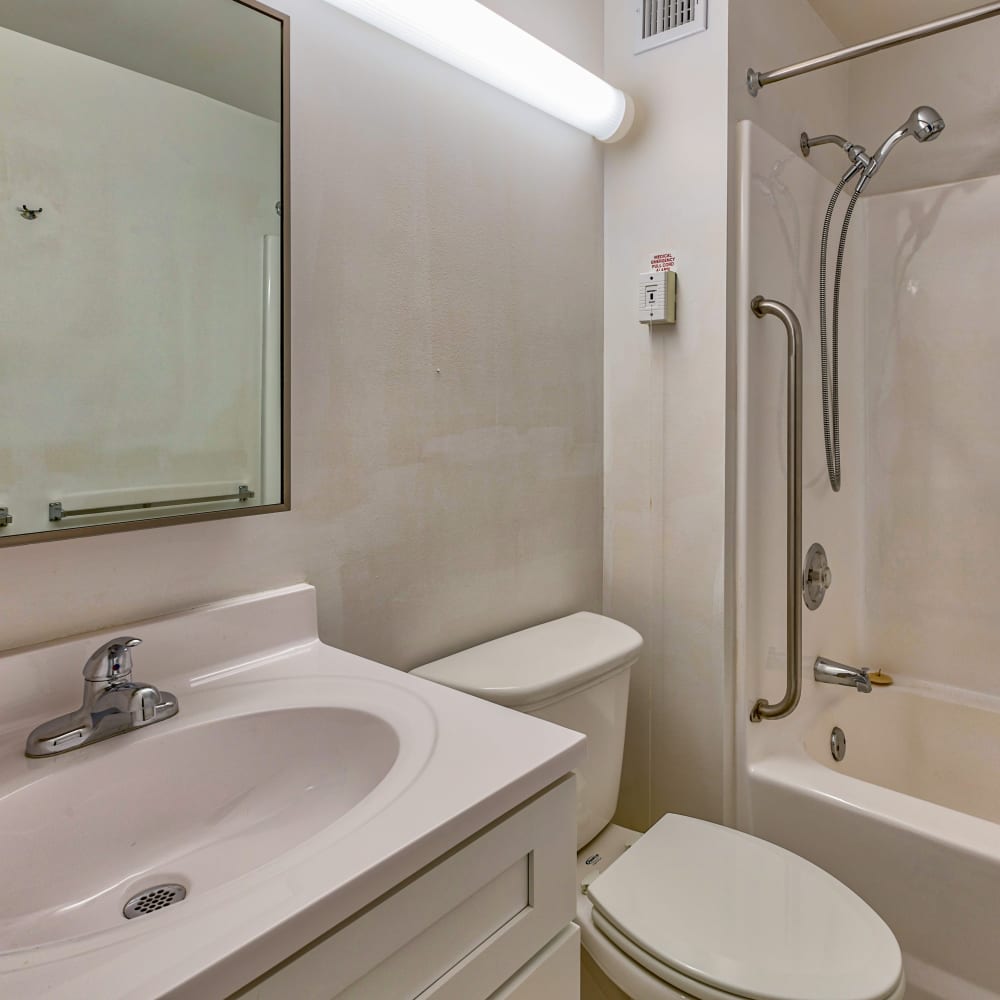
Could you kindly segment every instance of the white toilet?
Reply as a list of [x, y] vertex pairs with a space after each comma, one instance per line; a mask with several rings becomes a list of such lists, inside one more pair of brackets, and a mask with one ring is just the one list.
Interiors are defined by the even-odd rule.
[[581, 732], [588, 736], [587, 761], [577, 772], [580, 891], [576, 910], [585, 952], [616, 990], [634, 1000], [902, 1000], [905, 990], [900, 949], [890, 929], [866, 903], [833, 877], [803, 859], [769, 843], [724, 827], [677, 815], [667, 815], [643, 835], [610, 824], [617, 802], [624, 741], [629, 675], [643, 643], [638, 633], [621, 623], [596, 614], [579, 613], [487, 643], [421, 667], [414, 674]]

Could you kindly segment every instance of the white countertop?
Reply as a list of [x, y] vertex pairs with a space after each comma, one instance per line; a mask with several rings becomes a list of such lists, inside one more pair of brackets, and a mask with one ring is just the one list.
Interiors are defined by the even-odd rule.
[[[157, 731], [188, 718], [222, 716], [230, 705], [257, 711], [286, 696], [301, 705], [337, 704], [338, 693], [372, 692], [401, 737], [400, 759], [381, 786], [346, 817], [256, 870], [199, 894], [195, 885], [184, 903], [152, 915], [51, 945], [0, 953], [0, 996], [70, 1000], [99, 996], [104, 1000], [224, 997], [252, 981], [416, 872], [577, 767], [584, 757], [582, 736], [321, 644], [316, 635], [315, 591], [303, 585], [0, 656], [0, 823], [6, 797], [28, 782], [90, 760], [85, 775], [107, 774], [108, 787], [94, 788], [93, 805], [114, 823], [114, 764], [135, 740], [154, 739]], [[119, 634], [135, 634], [146, 640], [136, 656], [135, 677], [176, 693], [182, 714], [165, 722], [54, 758], [30, 762], [23, 757], [23, 740], [34, 724], [79, 706], [84, 659], [101, 643]], [[44, 861], [36, 872], [39, 885], [47, 879]]]

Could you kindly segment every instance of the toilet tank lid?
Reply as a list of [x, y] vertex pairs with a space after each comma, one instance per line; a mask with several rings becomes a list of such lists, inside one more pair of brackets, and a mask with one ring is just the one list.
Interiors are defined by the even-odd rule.
[[643, 638], [633, 629], [611, 618], [588, 612], [580, 612], [493, 640], [417, 668], [413, 674], [512, 708], [523, 708], [572, 691], [634, 662], [642, 648]]

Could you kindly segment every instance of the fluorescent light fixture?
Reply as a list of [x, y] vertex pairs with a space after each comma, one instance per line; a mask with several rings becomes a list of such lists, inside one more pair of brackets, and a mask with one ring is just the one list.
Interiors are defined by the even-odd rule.
[[479, 79], [605, 142], [615, 142], [627, 133], [635, 116], [631, 98], [475, 0], [327, 0], [327, 2]]

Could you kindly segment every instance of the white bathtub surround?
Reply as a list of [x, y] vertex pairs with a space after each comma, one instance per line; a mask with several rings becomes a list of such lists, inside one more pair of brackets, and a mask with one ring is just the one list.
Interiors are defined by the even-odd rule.
[[1000, 587], [1000, 562], [995, 557], [1000, 528], [1000, 339], [997, 335], [997, 234], [1000, 229], [1000, 176], [875, 197], [867, 207], [870, 241], [865, 375], [868, 389], [866, 636], [865, 647], [874, 662], [893, 672], [996, 696], [1000, 695], [1000, 673], [995, 667], [1000, 630], [995, 597]]
[[[995, 762], [1000, 761], [1000, 703], [963, 698], [951, 689], [898, 683], [864, 697], [837, 693], [788, 720], [781, 750], [762, 755], [749, 765], [750, 823], [755, 833], [812, 859], [864, 897], [888, 923], [907, 952], [907, 974], [917, 995], [949, 1000], [983, 1000], [1000, 996], [1000, 955], [996, 949], [997, 901], [1000, 897], [1000, 811], [996, 802]], [[840, 726], [847, 738], [847, 757], [838, 765], [828, 751], [832, 726]]]
[[[25, 734], [35, 723], [78, 706], [81, 683], [78, 666], [112, 633], [102, 632], [16, 652], [0, 659], [0, 793], [0, 863], [5, 890], [0, 906], [0, 994], [69, 1000], [85, 995], [120, 998], [225, 996], [245, 985], [569, 772], [582, 758], [582, 737], [320, 644], [317, 637], [315, 591], [300, 586], [126, 627], [145, 641], [135, 656], [135, 676], [175, 692], [181, 714], [161, 724], [54, 758], [32, 761], [22, 757]], [[163, 911], [130, 922], [120, 916], [124, 901], [151, 882], [180, 881], [189, 889], [187, 900]], [[565, 797], [566, 858], [573, 857], [572, 788]], [[564, 873], [565, 927], [573, 911], [572, 864]]]
[[862, 304], [866, 260], [864, 202], [859, 203], [851, 234], [842, 295], [841, 410], [844, 477], [842, 493], [833, 495], [828, 481], [823, 444], [817, 275], [822, 218], [834, 186], [796, 151], [785, 148], [757, 126], [741, 122], [741, 273], [738, 293], [738, 397], [739, 417], [737, 505], [738, 653], [737, 732], [741, 735], [769, 747], [783, 728], [768, 722], [745, 729], [750, 709], [758, 697], [777, 701], [785, 687], [785, 534], [786, 334], [774, 318], [757, 319], [750, 312], [750, 299], [759, 294], [782, 300], [797, 313], [803, 326], [803, 553], [816, 541], [826, 546], [834, 581], [819, 611], [803, 610], [803, 705], [807, 707], [816, 690], [810, 667], [818, 654], [850, 664], [860, 656], [863, 591], [864, 407]]
[[[843, 698], [824, 708], [805, 736], [806, 754], [830, 770], [919, 800], [919, 807], [931, 804], [986, 821], [989, 826], [969, 825], [966, 843], [971, 850], [982, 851], [990, 842], [975, 838], [975, 831], [997, 837], [996, 825], [1000, 824], [1000, 798], [996, 793], [996, 773], [991, 765], [1000, 760], [1000, 698], [988, 698], [937, 685], [917, 681], [897, 683], [892, 691], [882, 691], [877, 698]], [[838, 724], [848, 737], [848, 753], [840, 764], [832, 759], [829, 747], [830, 729]], [[905, 734], [905, 738], [889, 738], [888, 734]], [[933, 830], [938, 824], [929, 822], [926, 829]]]
[[[845, 489], [834, 497], [826, 478], [819, 399], [817, 296], [819, 234], [831, 187], [813, 164], [748, 123], [741, 124], [741, 301], [759, 293], [783, 299], [799, 312], [806, 335], [804, 545], [822, 541], [830, 558], [834, 584], [818, 612], [803, 611], [803, 698], [789, 720], [752, 725], [746, 717], [756, 697], [780, 695], [784, 680], [784, 334], [745, 314], [739, 336], [738, 660], [736, 717], [740, 827], [806, 856], [850, 886], [883, 916], [903, 947], [913, 997], [946, 1000], [1000, 996], [1000, 960], [995, 949], [996, 899], [1000, 897], [1000, 826], [991, 764], [1000, 758], [1000, 727], [994, 673], [981, 650], [994, 648], [990, 603], [973, 591], [996, 571], [974, 537], [992, 537], [990, 435], [974, 419], [990, 406], [989, 278], [984, 250], [950, 263], [948, 253], [968, 233], [988, 247], [991, 181], [861, 200], [850, 235], [842, 308], [841, 384]], [[892, 672], [897, 684], [866, 695], [813, 682], [812, 665], [817, 655]], [[847, 758], [837, 766], [827, 749], [834, 724], [847, 732]], [[944, 684], [980, 688], [980, 696]]]

